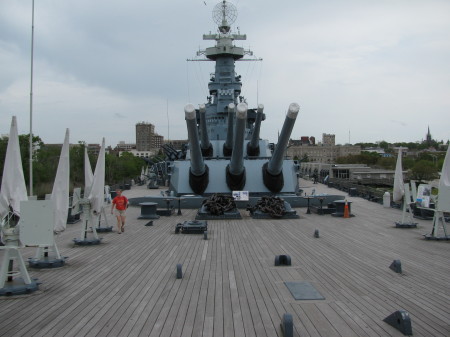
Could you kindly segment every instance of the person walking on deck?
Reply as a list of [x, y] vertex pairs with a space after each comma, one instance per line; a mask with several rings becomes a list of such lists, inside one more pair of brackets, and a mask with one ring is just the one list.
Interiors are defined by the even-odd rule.
[[122, 196], [122, 190], [118, 189], [116, 191], [116, 196], [112, 201], [111, 214], [113, 214], [114, 210], [114, 206], [116, 209], [115, 214], [117, 218], [117, 222], [118, 232], [120, 234], [125, 231], [124, 230], [125, 223], [126, 217], [126, 210], [128, 207], [128, 199], [124, 196]]

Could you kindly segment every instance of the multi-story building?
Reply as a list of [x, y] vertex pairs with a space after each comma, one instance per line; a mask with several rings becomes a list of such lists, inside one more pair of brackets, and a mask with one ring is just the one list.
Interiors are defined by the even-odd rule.
[[329, 134], [323, 133], [322, 136], [322, 144], [327, 145], [335, 146], [335, 135], [333, 134]]
[[158, 149], [163, 145], [164, 137], [156, 133], [155, 132], [155, 127], [152, 123], [140, 122], [136, 124], [136, 151], [155, 151], [153, 150]]
[[136, 149], [136, 144], [130, 143], [125, 143], [125, 141], [119, 141], [119, 142], [114, 150], [123, 152], [126, 151], [130, 151], [134, 149]]
[[160, 149], [164, 142], [164, 137], [160, 135], [155, 133], [154, 135], [153, 133], [152, 148], [153, 149]]
[[166, 140], [165, 139], [164, 144], [169, 144], [174, 148], [177, 150], [182, 150], [184, 146], [188, 143], [188, 140], [186, 139], [182, 140]]
[[306, 156], [309, 161], [325, 163], [334, 163], [338, 157], [343, 157], [351, 155], [357, 155], [361, 153], [361, 146], [345, 145], [323, 145], [311, 146], [290, 146], [287, 150], [287, 155], [292, 158], [301, 159]]
[[287, 150], [287, 155], [292, 158], [300, 159], [307, 157], [309, 161], [321, 163], [334, 163], [338, 157], [342, 157], [352, 155], [357, 155], [361, 153], [361, 146], [345, 145], [335, 145], [335, 135], [323, 133], [322, 136], [322, 142], [315, 146], [315, 137], [302, 136], [299, 140], [290, 140], [288, 149]]

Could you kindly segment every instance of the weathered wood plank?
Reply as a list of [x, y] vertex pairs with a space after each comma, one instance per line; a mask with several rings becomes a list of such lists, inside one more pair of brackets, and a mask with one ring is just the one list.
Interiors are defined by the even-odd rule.
[[[431, 231], [431, 223], [420, 219], [418, 229], [402, 230], [392, 227], [402, 212], [353, 197], [352, 211], [357, 217], [347, 219], [305, 214], [305, 209], [297, 209], [302, 218], [287, 220], [254, 220], [242, 209], [243, 220], [209, 220], [209, 238], [205, 241], [201, 235], [174, 235], [174, 226], [178, 222], [195, 217], [196, 210], [183, 210], [183, 216], [162, 217], [154, 222], [154, 227], [145, 227], [146, 220], [138, 220], [139, 208], [129, 208], [125, 234], [110, 233], [100, 234], [104, 239], [101, 245], [89, 247], [75, 247], [71, 240], [79, 235], [80, 224], [68, 225], [67, 230], [56, 238], [62, 255], [70, 257], [65, 267], [52, 270], [30, 270], [30, 275], [43, 282], [42, 291], [28, 296], [0, 299], [0, 336], [235, 336], [281, 336], [280, 325], [282, 313], [289, 312], [294, 317], [295, 336], [403, 336], [381, 320], [398, 309], [408, 310], [412, 319], [414, 336], [450, 336], [450, 285], [448, 281], [450, 246], [445, 242], [431, 242], [423, 240], [421, 234]], [[285, 281], [308, 281], [326, 297], [323, 301], [296, 301], [284, 285]], [[292, 259], [292, 267], [274, 267], [274, 256], [287, 253]], [[388, 268], [393, 259], [401, 259], [404, 274], [397, 274]], [[305, 191], [314, 187], [317, 193], [337, 193], [320, 184], [305, 187]], [[176, 280], [176, 263], [183, 263], [184, 279]], [[125, 192], [136, 195], [149, 194], [142, 186]], [[23, 248], [22, 255], [26, 258], [34, 255], [35, 248]], [[313, 238], [314, 229], [320, 229], [320, 238]], [[110, 225], [115, 223], [114, 217], [107, 217]]]

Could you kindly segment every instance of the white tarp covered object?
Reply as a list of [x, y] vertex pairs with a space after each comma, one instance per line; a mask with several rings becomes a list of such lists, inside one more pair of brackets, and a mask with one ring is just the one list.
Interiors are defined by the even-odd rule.
[[84, 156], [84, 166], [85, 186], [85, 191], [89, 190], [91, 188], [93, 181], [93, 174], [88, 154], [87, 147], [85, 147]]
[[450, 210], [450, 145], [447, 150], [446, 156], [444, 160], [440, 179], [439, 184], [439, 189], [437, 207], [438, 211], [449, 212]]
[[20, 149], [17, 125], [16, 117], [13, 115], [12, 119], [9, 138], [6, 153], [0, 195], [0, 216], [2, 218], [8, 213], [10, 206], [15, 214], [20, 215], [20, 202], [23, 201], [28, 200], [26, 186], [23, 171]]
[[99, 215], [101, 211], [104, 204], [104, 195], [105, 173], [105, 140], [103, 137], [102, 144], [94, 173], [92, 187], [88, 198], [90, 202], [91, 210], [94, 214]]
[[53, 201], [54, 217], [54, 231], [57, 232], [65, 231], [67, 222], [69, 203], [69, 186], [70, 172], [69, 149], [69, 129], [66, 129], [65, 138], [62, 148], [58, 166], [54, 183], [51, 196], [51, 200]]
[[405, 192], [404, 189], [403, 174], [402, 163], [402, 150], [403, 149], [399, 148], [398, 156], [396, 166], [394, 178], [393, 197], [393, 201], [395, 202], [399, 202], [401, 201], [403, 197]]

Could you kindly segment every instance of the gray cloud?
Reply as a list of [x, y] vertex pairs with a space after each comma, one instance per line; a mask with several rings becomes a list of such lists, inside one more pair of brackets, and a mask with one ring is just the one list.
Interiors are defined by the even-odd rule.
[[[450, 56], [450, 23], [446, 15], [450, 10], [450, 4], [438, 0], [422, 1], [320, 1], [310, 2], [287, 0], [282, 3], [238, 0], [236, 4], [239, 14], [236, 24], [248, 39], [236, 43], [252, 50], [265, 60], [261, 63], [237, 62], [237, 72], [243, 76], [243, 92], [251, 106], [259, 102], [265, 104], [267, 116], [261, 135], [275, 142], [277, 129], [281, 129], [287, 107], [294, 100], [301, 104], [301, 112], [292, 137], [306, 135], [320, 137], [322, 133], [334, 133], [338, 142], [345, 143], [351, 130], [352, 142], [385, 140], [390, 141], [413, 141], [423, 138], [425, 124], [429, 126], [436, 139], [448, 139], [448, 126], [445, 122], [449, 111], [450, 73], [448, 60]], [[58, 2], [42, 0], [35, 3], [35, 79], [34, 92], [35, 132], [48, 143], [62, 142], [66, 126], [71, 129], [71, 141], [99, 142], [104, 135], [108, 144], [135, 140], [134, 123], [145, 120], [156, 125], [157, 132], [167, 137], [167, 100], [169, 100], [170, 136], [186, 137], [183, 107], [188, 101], [198, 105], [206, 100], [208, 75], [215, 70], [211, 62], [186, 62], [197, 50], [211, 45], [211, 41], [202, 41], [202, 34], [215, 30], [210, 13], [215, 3], [175, 1], [157, 3], [139, 0], [125, 2], [95, 1]], [[0, 5], [0, 63], [5, 66], [0, 67], [0, 118], [5, 121], [12, 115], [18, 115], [19, 132], [28, 132], [31, 16], [31, 3], [27, 1], [2, 1]], [[407, 121], [406, 125], [393, 132], [385, 124]], [[0, 133], [7, 133], [9, 123], [3, 123]]]

